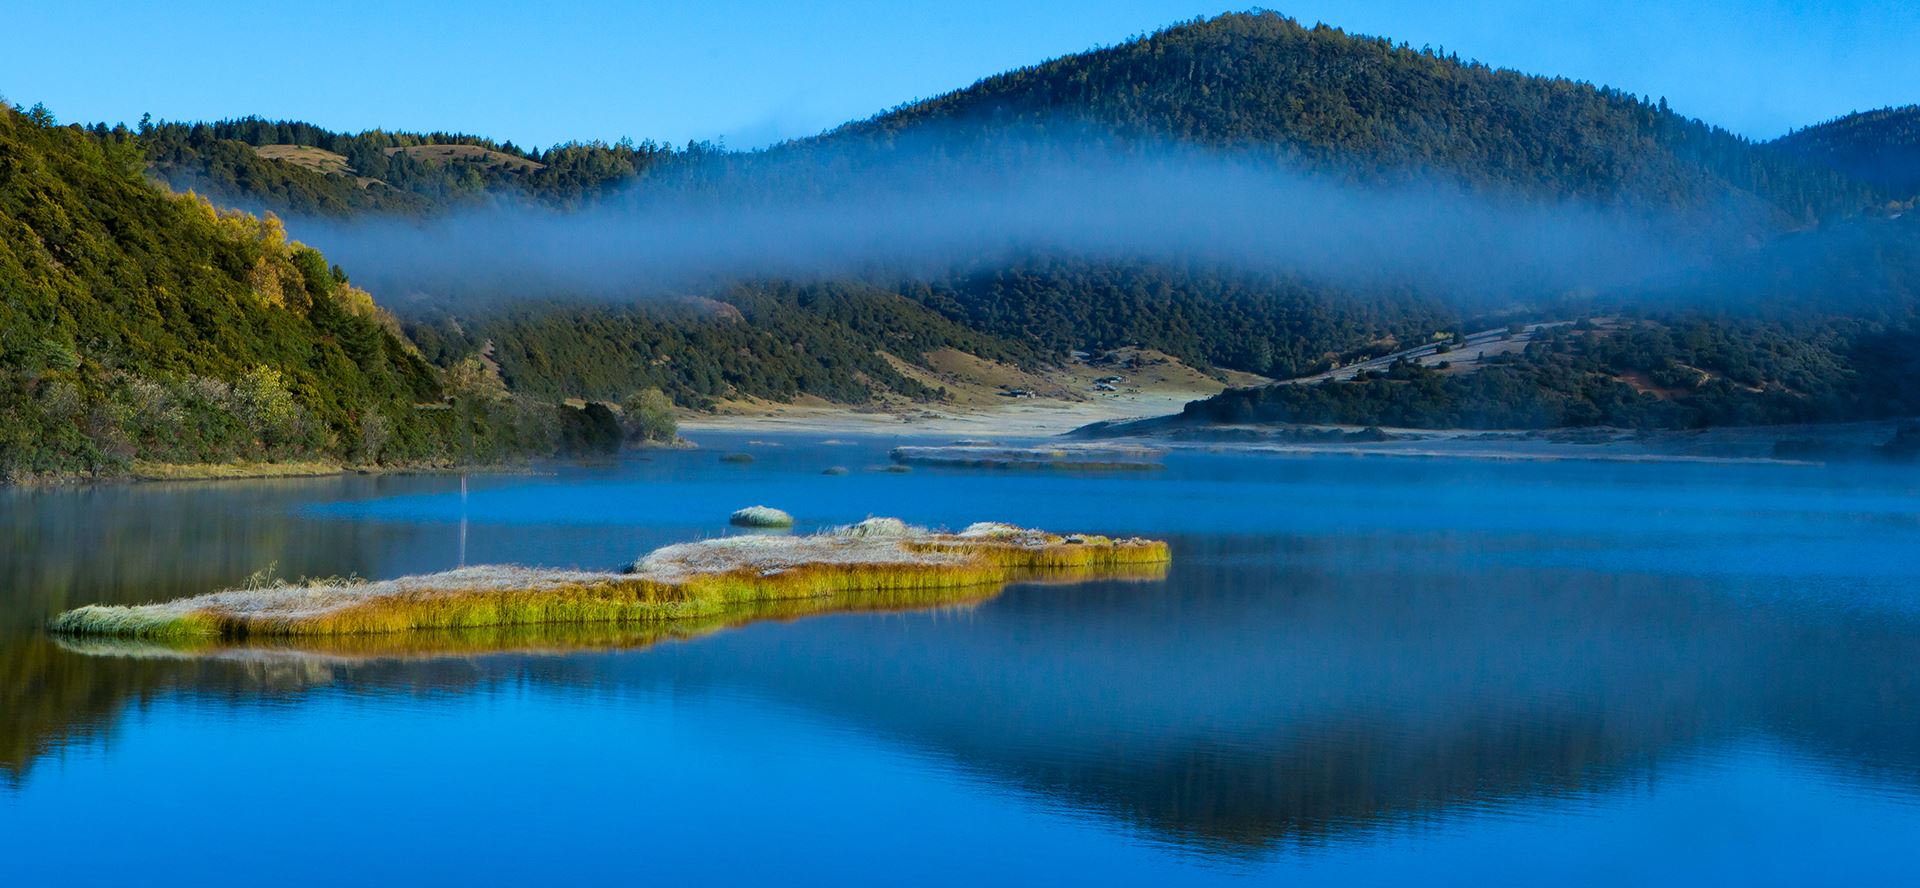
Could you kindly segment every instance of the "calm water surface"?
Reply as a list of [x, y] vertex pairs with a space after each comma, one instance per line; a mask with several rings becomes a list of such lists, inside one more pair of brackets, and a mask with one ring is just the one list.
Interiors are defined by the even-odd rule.
[[[881, 475], [886, 444], [788, 437], [744, 467], [716, 461], [743, 442], [521, 477], [422, 476], [0, 492], [0, 884], [481, 883], [885, 880], [894, 883], [1489, 882], [1909, 882], [1920, 863], [1920, 475], [1910, 470], [1173, 455], [1165, 472], [1131, 475], [933, 470]], [[62, 648], [38, 628], [49, 615], [86, 602], [138, 602], [212, 590], [271, 566], [278, 574], [388, 576], [491, 561], [605, 568], [662, 544], [724, 533], [727, 512], [756, 502], [789, 509], [808, 527], [886, 515], [948, 527], [981, 520], [1169, 538], [1176, 558], [1165, 579], [1016, 586], [967, 607], [807, 617], [655, 643], [599, 637], [506, 652], [183, 652]]]

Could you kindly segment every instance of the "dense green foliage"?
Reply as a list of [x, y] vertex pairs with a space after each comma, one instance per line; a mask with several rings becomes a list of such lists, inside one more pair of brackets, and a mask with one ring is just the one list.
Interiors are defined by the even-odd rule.
[[1010, 340], [1036, 344], [1045, 354], [1058, 355], [1077, 348], [1100, 350], [1133, 345], [1164, 351], [1201, 368], [1220, 367], [1283, 377], [1321, 370], [1342, 353], [1378, 340], [1419, 340], [1457, 324], [1457, 313], [1439, 299], [1406, 289], [1357, 292], [1287, 275], [1243, 271], [1217, 265], [1087, 261], [1066, 257], [1043, 257], [1011, 266], [949, 276], [923, 288], [904, 288], [909, 295], [972, 327]]
[[1334, 423], [1418, 427], [1541, 427], [1601, 425], [1644, 428], [1676, 428], [1868, 419], [1920, 415], [1920, 217], [1911, 214], [1891, 219], [1862, 218], [1787, 236], [1741, 257], [1739, 266], [1679, 279], [1651, 292], [1618, 295], [1612, 305], [1626, 308], [1628, 319], [1618, 324], [1558, 330], [1541, 336], [1521, 354], [1489, 358], [1489, 366], [1472, 373], [1443, 373], [1436, 367], [1401, 364], [1386, 373], [1355, 381], [1230, 391], [1188, 406], [1184, 416], [1201, 421]]
[[1837, 421], [1920, 412], [1920, 336], [1911, 327], [1894, 333], [1865, 323], [1835, 322], [1794, 337], [1768, 322], [1691, 320], [1670, 323], [1631, 320], [1616, 328], [1559, 328], [1538, 332], [1522, 353], [1491, 356], [1478, 372], [1450, 374], [1437, 362], [1429, 367], [1403, 361], [1354, 381], [1238, 389], [1187, 406], [1184, 416], [1212, 423], [1287, 422], [1374, 425], [1419, 428], [1544, 428], [1568, 426], [1671, 428]]
[[1822, 124], [1798, 130], [1772, 143], [1787, 153], [1822, 163], [1848, 176], [1877, 186], [1895, 200], [1910, 201], [1920, 197], [1920, 104], [1851, 114]]
[[842, 403], [864, 403], [883, 391], [933, 401], [940, 395], [898, 370], [888, 357], [919, 364], [930, 351], [947, 348], [1031, 369], [1062, 361], [1071, 349], [1157, 348], [1203, 370], [1224, 367], [1280, 377], [1322, 368], [1342, 354], [1374, 342], [1414, 339], [1457, 326], [1457, 313], [1439, 299], [1408, 292], [1352, 292], [1292, 277], [1209, 266], [1088, 261], [1058, 256], [886, 285], [854, 280], [807, 283], [764, 281], [729, 286], [700, 299], [647, 298], [623, 303], [596, 299], [478, 299], [476, 308], [445, 303], [408, 307], [407, 331], [429, 357], [444, 363], [492, 344], [503, 374], [515, 390], [553, 397], [617, 398], [637, 388], [659, 387], [690, 407], [741, 395], [786, 401], [803, 393]]
[[617, 399], [639, 389], [660, 388], [684, 404], [703, 406], [723, 397], [749, 396], [786, 400], [805, 393], [844, 403], [864, 403], [882, 389], [925, 400], [942, 394], [899, 372], [884, 355], [915, 361], [933, 349], [951, 347], [993, 359], [1021, 362], [1037, 361], [1039, 352], [974, 332], [895, 293], [853, 283], [808, 285], [767, 283], [735, 286], [713, 300], [619, 303], [565, 301], [512, 303], [455, 317], [446, 313], [425, 317], [408, 329], [427, 354], [455, 357], [492, 344], [503, 375], [516, 390], [546, 395]]
[[370, 462], [497, 458], [549, 446], [552, 409], [508, 400], [472, 406], [458, 389], [443, 390], [439, 372], [401, 335], [397, 324], [313, 250], [286, 239], [277, 219], [217, 210], [205, 200], [158, 191], [140, 176], [140, 148], [124, 130], [102, 138], [76, 127], [61, 127], [42, 109], [24, 112], [0, 104], [0, 382], [0, 478], [117, 471], [140, 459], [174, 462], [322, 458]]
[[[671, 148], [649, 142], [572, 142], [536, 152], [470, 135], [443, 133], [395, 133], [376, 130], [353, 134], [334, 133], [306, 123], [245, 118], [211, 123], [143, 123], [139, 134], [146, 158], [156, 174], [177, 187], [192, 187], [220, 197], [280, 212], [342, 217], [362, 212], [422, 213], [475, 204], [499, 194], [519, 195], [570, 208], [628, 182], [677, 155]], [[257, 149], [263, 146], [303, 146], [339, 155], [339, 165], [325, 171], [284, 159], [265, 157]], [[446, 157], [428, 147], [453, 146], [474, 150]], [[712, 150], [706, 145], [690, 144], [684, 156], [698, 157]]]
[[627, 442], [652, 444], [669, 443], [677, 440], [678, 423], [672, 400], [658, 388], [648, 388], [632, 394], [622, 403], [620, 421]]

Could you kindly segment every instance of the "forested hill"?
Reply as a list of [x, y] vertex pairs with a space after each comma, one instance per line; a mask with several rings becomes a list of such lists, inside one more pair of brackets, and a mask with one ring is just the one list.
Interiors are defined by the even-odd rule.
[[400, 333], [398, 325], [316, 251], [287, 239], [278, 220], [217, 209], [204, 199], [158, 190], [142, 176], [141, 145], [125, 130], [102, 137], [77, 127], [60, 127], [43, 108], [25, 112], [0, 102], [0, 396], [0, 482], [28, 477], [121, 473], [135, 460], [181, 463], [274, 460], [393, 462], [498, 457], [546, 446], [554, 418], [486, 390], [485, 378], [450, 384]]
[[[503, 195], [525, 196], [553, 206], [575, 207], [645, 174], [656, 165], [677, 156], [671, 148], [650, 142], [572, 142], [536, 151], [467, 134], [387, 132], [336, 133], [302, 122], [244, 118], [207, 123], [143, 122], [137, 132], [152, 172], [168, 183], [285, 214], [346, 218], [365, 213], [422, 214], [473, 206]], [[710, 145], [693, 144], [677, 154], [693, 159], [716, 153]]]
[[[1205, 258], [1084, 254], [1056, 244], [903, 269], [861, 265], [858, 273], [712, 275], [663, 299], [638, 299], [650, 282], [633, 274], [590, 292], [532, 271], [428, 287], [401, 279], [382, 293], [429, 359], [448, 366], [486, 350], [515, 390], [550, 397], [614, 398], [635, 387], [660, 386], [686, 407], [737, 396], [788, 398], [804, 393], [855, 404], [884, 393], [938, 400], [909, 365], [947, 348], [1039, 370], [1074, 350], [1145, 346], [1198, 365], [1288, 378], [1481, 323], [1626, 313], [1671, 330], [1707, 323], [1713, 341], [1763, 349], [1784, 341], [1819, 346], [1756, 388], [1831, 393], [1846, 409], [1768, 413], [1836, 416], [1907, 408], [1905, 398], [1852, 387], [1873, 344], [1910, 329], [1915, 294], [1909, 275], [1880, 272], [1888, 257], [1909, 254], [1911, 226], [1890, 225], [1899, 182], [1810, 148], [1756, 143], [1666, 108], [1665, 102], [1560, 78], [1527, 75], [1264, 12], [1188, 22], [1136, 40], [1019, 69], [816, 136], [749, 153], [633, 142], [569, 144], [539, 151], [474, 135], [377, 131], [342, 135], [297, 122], [144, 123], [134, 134], [95, 129], [102, 145], [136, 140], [150, 175], [236, 205], [288, 213], [297, 234], [305, 217], [457, 219], [468, 209], [569, 215], [609, 207], [712, 209], [734, 199], [769, 202], [792, 190], [813, 201], [872, 194], [914, 174], [936, 182], [970, 181], [949, 175], [1095, 151], [1123, 155], [1209, 156], [1372, 194], [1437, 183], [1491, 207], [1592, 211], [1700, 238], [1683, 258], [1720, 265], [1666, 284], [1671, 311], [1649, 306], [1647, 287], [1575, 280], [1444, 283], [1413, 273], [1369, 277]], [[1828, 238], [1888, 247], [1849, 252], [1848, 264], [1809, 265], [1804, 259], [1829, 255]], [[1682, 421], [1739, 421], [1760, 411], [1689, 412]], [[1885, 127], [1854, 130], [1860, 142], [1899, 136]], [[449, 256], [485, 247], [447, 241]], [[1854, 308], [1883, 305], [1863, 326]]]
[[[819, 136], [741, 155], [698, 142], [679, 150], [657, 142], [572, 142], [537, 151], [468, 134], [391, 132], [335, 133], [301, 122], [247, 118], [209, 123], [144, 123], [139, 131], [153, 172], [170, 182], [252, 202], [276, 212], [344, 216], [367, 212], [429, 213], [503, 192], [571, 208], [647, 178], [704, 185], [790, 158], [894, 143], [903, 136], [934, 129], [945, 143], [926, 161], [936, 163], [971, 154], [1008, 159], [1008, 140], [1061, 139], [1095, 135], [1137, 145], [1173, 143], [1269, 156], [1288, 166], [1374, 183], [1434, 178], [1521, 195], [1719, 212], [1734, 205], [1763, 207], [1796, 224], [1858, 211], [1882, 198], [1879, 178], [1855, 178], [1855, 168], [1810, 161], [1803, 152], [1775, 151], [1632, 94], [1567, 79], [1530, 75], [1324, 26], [1307, 27], [1278, 14], [1260, 11], [1188, 22], [1118, 46], [1071, 55], [985, 79], [962, 90], [904, 106]], [[841, 154], [812, 172], [830, 183], [863, 174]], [[1851, 118], [1791, 136], [1805, 142]], [[1890, 120], [1877, 123], [1876, 134], [1905, 125]]]
[[1879, 187], [1892, 199], [1904, 201], [1920, 198], [1920, 104], [1851, 114], [1822, 124], [1798, 130], [1772, 143], [1787, 153], [1822, 163], [1844, 174]]
[[1528, 75], [1323, 26], [1309, 28], [1276, 13], [1260, 12], [1189, 22], [1122, 45], [1069, 56], [991, 77], [953, 93], [899, 108], [820, 139], [899, 134], [932, 124], [984, 140], [1076, 121], [1140, 141], [1171, 140], [1220, 148], [1267, 150], [1290, 164], [1371, 181], [1395, 181], [1435, 175], [1528, 195], [1720, 210], [1731, 196], [1752, 196], [1787, 217], [1803, 221], [1856, 211], [1873, 197], [1872, 189], [1839, 173], [1757, 145], [1748, 140], [1627, 93], [1561, 78]]

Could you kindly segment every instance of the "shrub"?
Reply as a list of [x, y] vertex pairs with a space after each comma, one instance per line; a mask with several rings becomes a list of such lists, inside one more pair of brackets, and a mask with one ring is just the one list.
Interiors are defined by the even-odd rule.
[[673, 441], [677, 434], [677, 420], [674, 414], [672, 401], [658, 388], [649, 388], [631, 394], [623, 404], [622, 424], [626, 439], [630, 443], [649, 442], [656, 443]]

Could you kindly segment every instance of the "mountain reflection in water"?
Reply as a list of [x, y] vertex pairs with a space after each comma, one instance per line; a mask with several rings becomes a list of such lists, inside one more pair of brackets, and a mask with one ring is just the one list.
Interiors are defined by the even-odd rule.
[[[1835, 470], [1771, 467], [1401, 465], [1342, 459], [1272, 460], [1181, 454], [1155, 479], [936, 472], [820, 478], [814, 465], [850, 462], [845, 449], [792, 446], [756, 463], [748, 486], [699, 455], [476, 484], [475, 501], [546, 496], [565, 521], [491, 517], [465, 528], [447, 518], [452, 478], [381, 478], [6, 494], [0, 761], [16, 793], [42, 779], [38, 763], [109, 739], [129, 709], [174, 697], [213, 702], [237, 723], [260, 717], [260, 707], [398, 693], [439, 700], [522, 691], [630, 708], [695, 697], [768, 701], [764, 729], [777, 732], [793, 710], [832, 722], [1044, 807], [1103, 820], [1188, 853], [1239, 861], [1363, 837], [1393, 826], [1640, 791], [1685, 764], [1740, 761], [1759, 737], [1912, 806], [1920, 788], [1920, 606], [1920, 527], [1912, 475], [1848, 479]], [[1164, 535], [1176, 554], [1164, 578], [1017, 585], [950, 602], [818, 602], [694, 626], [638, 631], [578, 627], [210, 648], [56, 642], [34, 628], [48, 614], [85, 601], [142, 601], [215, 589], [276, 560], [282, 573], [389, 575], [447, 566], [461, 533], [484, 558], [564, 565], [618, 563], [651, 546], [717, 532], [728, 510], [767, 485], [808, 491], [817, 523], [895, 512], [932, 524], [996, 518], [1058, 529]], [[628, 495], [660, 499], [596, 523], [577, 518], [585, 504]]]

